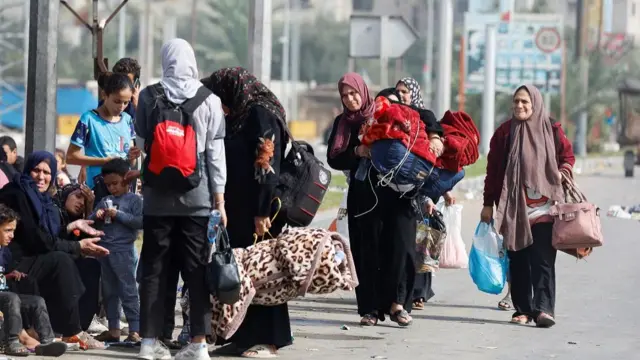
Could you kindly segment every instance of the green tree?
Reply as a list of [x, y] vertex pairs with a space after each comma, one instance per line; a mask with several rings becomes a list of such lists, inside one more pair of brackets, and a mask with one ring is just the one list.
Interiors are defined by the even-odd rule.
[[[230, 66], [246, 66], [248, 53], [248, 25], [249, 1], [221, 0], [205, 0], [201, 2], [197, 19], [197, 32], [195, 44], [193, 44], [200, 68], [207, 74], [219, 68]], [[191, 32], [191, 21], [182, 21], [178, 29], [180, 36], [189, 39]]]

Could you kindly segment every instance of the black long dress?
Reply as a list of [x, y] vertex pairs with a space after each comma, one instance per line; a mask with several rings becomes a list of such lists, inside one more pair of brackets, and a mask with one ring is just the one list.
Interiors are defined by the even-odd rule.
[[[245, 124], [241, 130], [232, 137], [225, 139], [225, 150], [227, 158], [227, 181], [225, 191], [225, 203], [228, 219], [227, 229], [232, 247], [248, 247], [254, 244], [254, 217], [274, 216], [272, 200], [279, 173], [280, 163], [286, 147], [286, 134], [278, 118], [262, 106], [254, 105], [250, 110]], [[246, 350], [255, 345], [273, 345], [280, 348], [291, 344], [291, 329], [287, 304], [276, 306], [250, 306], [243, 322], [237, 331], [227, 342], [235, 344], [238, 349]], [[263, 171], [255, 162], [263, 141], [272, 141], [275, 146], [270, 164], [272, 170]], [[277, 217], [269, 231], [272, 236], [278, 236], [284, 225]]]
[[360, 317], [369, 314], [377, 316], [380, 320], [384, 320], [384, 314], [388, 314], [393, 302], [402, 305], [407, 311], [411, 310], [415, 273], [413, 262], [415, 256], [416, 214], [410, 199], [400, 197], [400, 194], [387, 187], [378, 187], [377, 172], [371, 167], [368, 178], [363, 181], [356, 180], [354, 176], [360, 159], [355, 154], [355, 148], [360, 144], [357, 127], [352, 128], [349, 143], [344, 151], [333, 156], [331, 154], [340, 115], [334, 121], [333, 130], [328, 142], [328, 163], [333, 169], [351, 172], [347, 200], [349, 236], [357, 274], [360, 284], [355, 290]]
[[[100, 287], [101, 269], [99, 261], [94, 258], [81, 256], [74, 259], [79, 272], [85, 291], [79, 300], [79, 308], [80, 324], [83, 331], [87, 331], [95, 315], [99, 313], [100, 307]], [[74, 216], [65, 208], [67, 198], [74, 191], [67, 192], [58, 191], [58, 194], [54, 197], [54, 201], [59, 209], [61, 221], [61, 227], [65, 228], [73, 221], [83, 218], [82, 216]], [[89, 236], [84, 234], [78, 236], [71, 234], [66, 238], [73, 241], [79, 241]]]
[[80, 257], [80, 244], [76, 241], [70, 241], [50, 234], [40, 225], [38, 216], [24, 192], [14, 183], [9, 183], [0, 190], [0, 202], [15, 210], [20, 217], [14, 238], [9, 247], [12, 253], [13, 264], [9, 270], [14, 269], [27, 274], [32, 281], [36, 282], [39, 293], [44, 299], [49, 311], [51, 324], [54, 331], [66, 337], [72, 336], [81, 332], [79, 308], [79, 300], [85, 289], [74, 259]]
[[[416, 278], [413, 293], [413, 297], [414, 301], [421, 301], [426, 302], [434, 296], [436, 296], [432, 289], [432, 279], [433, 277], [431, 272], [420, 274], [416, 274]], [[442, 136], [443, 134], [443, 128], [436, 118], [432, 111], [425, 109], [416, 109], [420, 114], [421, 120], [425, 123], [427, 133], [436, 133]]]

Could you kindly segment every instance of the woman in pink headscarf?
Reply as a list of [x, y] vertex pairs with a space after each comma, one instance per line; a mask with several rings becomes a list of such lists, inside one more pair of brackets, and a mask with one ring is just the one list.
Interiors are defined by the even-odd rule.
[[378, 172], [371, 166], [363, 181], [355, 179], [355, 174], [361, 159], [370, 157], [370, 149], [360, 143], [358, 136], [362, 124], [373, 116], [375, 105], [367, 86], [361, 76], [356, 73], [347, 73], [340, 80], [338, 86], [343, 108], [342, 113], [336, 117], [328, 143], [328, 163], [333, 169], [350, 172], [347, 204], [349, 235], [355, 264], [360, 283], [356, 290], [358, 309], [361, 318], [361, 325], [372, 326], [389, 314], [391, 320], [402, 326], [408, 326], [413, 322], [410, 315], [413, 285], [415, 276], [413, 262], [416, 227], [415, 214], [410, 199], [400, 198], [398, 193], [388, 187], [378, 186]]

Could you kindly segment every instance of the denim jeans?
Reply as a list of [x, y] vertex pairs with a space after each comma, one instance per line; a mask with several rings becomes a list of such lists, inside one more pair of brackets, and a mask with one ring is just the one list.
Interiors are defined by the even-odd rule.
[[34, 295], [19, 295], [15, 293], [6, 291], [0, 292], [0, 310], [4, 315], [4, 323], [2, 326], [3, 338], [3, 342], [8, 343], [18, 341], [18, 337], [21, 331], [26, 327], [32, 327], [38, 335], [41, 343], [45, 344], [53, 341], [55, 337], [54, 333], [52, 329], [45, 301], [42, 297]]
[[446, 192], [452, 190], [457, 183], [464, 178], [464, 170], [456, 172], [438, 168], [429, 162], [408, 151], [401, 141], [397, 140], [379, 140], [374, 143], [371, 148], [371, 157], [373, 165], [382, 176], [395, 169], [391, 182], [397, 185], [413, 185], [419, 188], [419, 194], [427, 196], [435, 201]]
[[121, 305], [129, 326], [129, 331], [138, 333], [140, 330], [140, 304], [136, 279], [136, 270], [138, 259], [136, 251], [132, 244], [130, 251], [118, 252], [112, 252], [107, 256], [100, 259], [102, 276], [103, 296], [103, 301], [106, 310], [109, 329], [119, 329], [120, 325], [120, 307]]

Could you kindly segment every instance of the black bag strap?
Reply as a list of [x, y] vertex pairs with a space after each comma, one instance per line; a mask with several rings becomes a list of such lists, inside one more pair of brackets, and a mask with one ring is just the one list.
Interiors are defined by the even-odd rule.
[[218, 235], [216, 241], [216, 252], [222, 252], [230, 250], [232, 250], [230, 243], [230, 240], [226, 227], [221, 224], [220, 223], [218, 230]]
[[201, 86], [196, 93], [193, 98], [190, 98], [180, 105], [181, 111], [191, 114], [211, 95], [213, 94], [209, 89], [204, 86]]
[[201, 86], [193, 97], [187, 100], [181, 104], [176, 104], [168, 100], [166, 97], [164, 89], [161, 83], [157, 83], [148, 87], [153, 99], [162, 99], [166, 104], [170, 104], [170, 106], [176, 108], [180, 108], [184, 112], [191, 114], [211, 95], [213, 94], [209, 89], [204, 86]]

